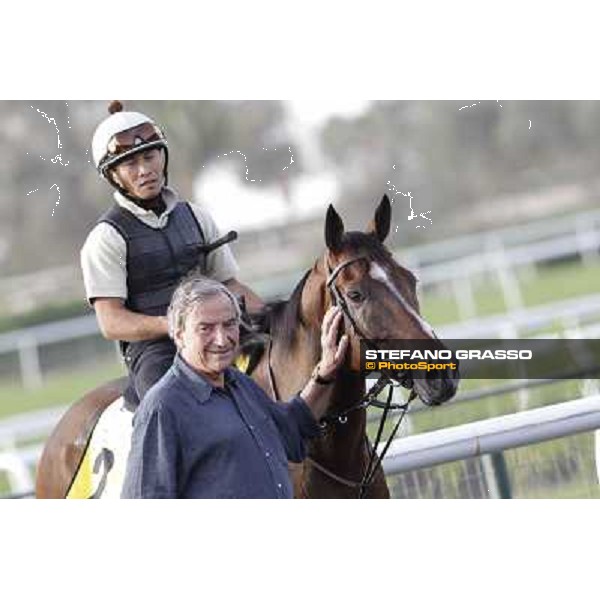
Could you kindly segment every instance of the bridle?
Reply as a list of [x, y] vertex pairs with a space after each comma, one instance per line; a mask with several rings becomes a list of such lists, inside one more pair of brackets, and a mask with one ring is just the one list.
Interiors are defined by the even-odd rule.
[[[346, 418], [349, 413], [359, 409], [371, 406], [384, 409], [387, 403], [379, 402], [376, 398], [380, 392], [387, 387], [390, 389], [399, 385], [412, 390], [414, 382], [407, 371], [394, 371], [394, 378], [389, 372], [385, 371], [380, 376], [376, 383], [366, 395], [356, 404], [332, 417], [324, 418], [331, 422], [338, 420], [341, 424], [340, 417]], [[350, 324], [356, 337], [364, 343], [368, 348], [378, 350], [378, 345], [367, 337], [360, 328], [353, 317], [345, 298], [338, 288], [335, 283], [338, 276], [347, 267], [361, 260], [370, 260], [367, 256], [361, 255], [342, 262], [332, 269], [328, 261], [326, 262], [328, 275], [326, 286], [329, 290], [332, 297], [332, 304], [340, 307], [345, 318]], [[388, 407], [396, 411], [405, 405], [392, 404]]]
[[[394, 379], [388, 373], [382, 372], [378, 379], [362, 399], [353, 405], [335, 414], [325, 415], [320, 422], [322, 429], [326, 429], [335, 424], [343, 425], [347, 422], [348, 416], [352, 412], [372, 406], [383, 411], [380, 417], [375, 441], [371, 448], [366, 437], [365, 441], [369, 457], [367, 467], [360, 482], [355, 482], [339, 477], [309, 457], [309, 462], [318, 470], [339, 482], [358, 489], [359, 493], [358, 498], [363, 499], [393, 440], [413, 400], [417, 397], [417, 393], [414, 389], [412, 379], [406, 371], [400, 371], [400, 378], [396, 380], [397, 372]], [[377, 344], [368, 338], [357, 324], [349, 308], [345, 298], [336, 285], [336, 281], [341, 272], [349, 266], [359, 261], [364, 260], [368, 261], [369, 257], [365, 255], [360, 255], [339, 263], [333, 269], [326, 259], [328, 277], [325, 285], [329, 289], [332, 299], [332, 304], [340, 307], [345, 318], [352, 328], [355, 335], [369, 348], [378, 349]], [[381, 440], [385, 425], [390, 414], [394, 410], [401, 411], [381, 453], [377, 455], [377, 448]], [[411, 390], [408, 399], [402, 404], [392, 403], [393, 389], [401, 385]], [[387, 399], [384, 403], [377, 400], [378, 395], [387, 388]]]
[[[366, 468], [360, 481], [355, 481], [339, 476], [308, 456], [305, 460], [324, 475], [341, 484], [358, 490], [358, 499], [364, 498], [413, 400], [417, 397], [417, 393], [413, 388], [413, 380], [406, 371], [394, 371], [394, 379], [387, 373], [381, 373], [377, 381], [359, 401], [339, 412], [327, 414], [320, 420], [319, 425], [324, 433], [334, 427], [346, 425], [350, 414], [356, 411], [366, 409], [371, 406], [382, 410], [375, 441], [371, 447], [365, 434], [365, 442], [369, 458]], [[356, 336], [370, 348], [378, 349], [377, 344], [368, 339], [356, 322], [343, 295], [336, 285], [336, 279], [345, 268], [361, 260], [370, 260], [367, 256], [361, 255], [344, 261], [332, 268], [326, 259], [328, 277], [325, 283], [331, 294], [333, 305], [339, 305], [343, 314]], [[381, 440], [386, 422], [392, 411], [401, 411], [381, 453], [377, 455], [377, 448]], [[271, 343], [269, 342], [267, 353], [267, 363], [270, 386], [275, 399], [280, 400], [270, 360]], [[402, 404], [392, 402], [393, 388], [401, 386], [411, 389], [408, 399]], [[387, 388], [387, 401], [381, 402], [376, 397]]]

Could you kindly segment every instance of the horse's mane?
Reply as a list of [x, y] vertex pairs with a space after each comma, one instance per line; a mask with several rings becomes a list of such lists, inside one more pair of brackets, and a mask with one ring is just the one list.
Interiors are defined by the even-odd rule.
[[261, 312], [252, 316], [253, 329], [259, 334], [269, 334], [272, 336], [276, 336], [279, 341], [286, 343], [291, 343], [299, 323], [304, 324], [301, 313], [301, 302], [302, 292], [311, 270], [308, 270], [297, 284], [288, 300], [279, 300], [267, 303]]

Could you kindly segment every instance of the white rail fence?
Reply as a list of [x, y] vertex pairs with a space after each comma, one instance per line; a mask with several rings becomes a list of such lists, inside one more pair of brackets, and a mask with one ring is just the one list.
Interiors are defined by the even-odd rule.
[[[397, 439], [393, 441], [383, 464], [386, 474], [391, 476], [409, 471], [491, 454], [495, 454], [511, 449], [590, 431], [600, 429], [600, 394], [553, 405]], [[41, 443], [27, 447], [0, 451], [0, 471], [6, 472], [12, 494], [25, 495], [33, 490], [31, 467], [37, 463], [42, 449]], [[19, 422], [13, 420], [0, 423], [0, 443], [14, 440], [17, 424], [21, 429], [21, 433], [30, 435], [33, 431], [37, 436], [41, 429], [51, 430], [60, 416], [60, 411], [48, 411], [32, 416], [30, 422], [23, 416]]]
[[[556, 238], [562, 238], [573, 236], [583, 242], [589, 234], [600, 230], [600, 210], [591, 210], [568, 215], [563, 215], [540, 221], [531, 221], [520, 225], [500, 228], [489, 231], [477, 232], [446, 240], [441, 240], [408, 248], [402, 251], [402, 256], [415, 268], [458, 259], [465, 256], [478, 254], [484, 249], [500, 245], [507, 249], [518, 246], [525, 247], [538, 242], [546, 242]], [[587, 246], [583, 243], [582, 248]]]
[[[577, 328], [583, 321], [600, 318], [600, 293], [525, 309], [520, 308], [503, 314], [446, 325], [437, 328], [438, 335], [443, 339], [503, 338], [516, 338], [526, 336], [528, 332], [558, 323], [565, 329]], [[55, 343], [73, 341], [87, 337], [100, 335], [95, 317], [91, 315], [0, 334], [0, 355], [17, 352], [21, 382], [26, 389], [39, 389], [43, 384], [43, 376], [39, 354], [40, 347]]]
[[[424, 285], [450, 285], [458, 307], [462, 323], [442, 328], [440, 333], [447, 338], [492, 337], [496, 335], [517, 337], [517, 330], [532, 323], [549, 323], [556, 316], [568, 317], [576, 321], [591, 312], [600, 313], [600, 295], [596, 295], [525, 310], [519, 282], [514, 273], [515, 266], [532, 265], [577, 254], [585, 261], [599, 260], [598, 249], [600, 245], [600, 210], [578, 215], [572, 219], [562, 218], [543, 225], [532, 224], [517, 228], [468, 236], [464, 239], [438, 244], [438, 248], [446, 248], [446, 252], [441, 254], [431, 246], [422, 246], [425, 256], [438, 261], [423, 267], [418, 273]], [[40, 346], [100, 335], [94, 315], [77, 318], [0, 334], [0, 354], [17, 352], [22, 383], [28, 389], [39, 388], [43, 382], [39, 351]], [[509, 313], [494, 317], [475, 319], [476, 309], [472, 278], [492, 271], [496, 276]], [[286, 293], [289, 288], [283, 277], [277, 281], [278, 293]], [[408, 250], [408, 257], [415, 263], [418, 258], [418, 249]], [[456, 251], [469, 252], [466, 256], [455, 256]], [[400, 255], [407, 256], [407, 251], [399, 250]], [[505, 242], [517, 244], [506, 248]], [[0, 290], [6, 284], [0, 280]], [[529, 243], [519, 245], [524, 240]], [[548, 234], [555, 236], [547, 239]]]
[[592, 396], [503, 416], [397, 439], [391, 443], [389, 453], [384, 462], [387, 474], [396, 474], [407, 471], [474, 457], [589, 431], [600, 429], [600, 395]]
[[440, 285], [450, 286], [461, 320], [477, 316], [474, 283], [476, 278], [491, 274], [496, 278], [507, 310], [517, 310], [524, 306], [521, 284], [516, 274], [516, 268], [526, 266], [532, 271], [540, 264], [569, 257], [579, 256], [583, 264], [591, 265], [600, 263], [600, 229], [592, 229], [548, 240], [544, 240], [523, 246], [505, 248], [499, 240], [490, 239], [487, 246], [481, 247], [477, 253], [455, 259], [430, 265], [416, 271], [425, 286]]
[[66, 406], [21, 414], [0, 420], [0, 473], [5, 472], [11, 492], [18, 495], [28, 494], [32, 492], [34, 483], [31, 467], [37, 464], [43, 448], [43, 444], [36, 442], [32, 443], [32, 440], [45, 439], [51, 432], [67, 409]]
[[[532, 221], [519, 225], [463, 235], [459, 237], [416, 245], [406, 248], [398, 248], [398, 253], [409, 266], [425, 273], [428, 266], [451, 261], [455, 262], [465, 256], [480, 255], [482, 250], [500, 247], [510, 249], [517, 246], [528, 247], [535, 243], [551, 243], [552, 238], [575, 239], [575, 246], [580, 246], [583, 256], [595, 256], [593, 240], [591, 244], [591, 255], [587, 239], [595, 239], [595, 235], [600, 229], [600, 210], [590, 210], [573, 214], [562, 215], [540, 221]], [[77, 265], [71, 264], [36, 272], [0, 279], [0, 304], [21, 312], [25, 307], [32, 308], [37, 300], [67, 291], [75, 297], [82, 294], [81, 274]], [[261, 265], [272, 263], [273, 247], [306, 247], [306, 239], [322, 234], [322, 218], [297, 223], [290, 229], [289, 225], [275, 226], [265, 230], [243, 232], [237, 244], [239, 258], [263, 252], [269, 259], [255, 261]], [[252, 280], [263, 277], [262, 268], [252, 275]], [[303, 253], [295, 251], [289, 257], [291, 262]], [[275, 280], [286, 281], [285, 277], [275, 277]], [[244, 272], [253, 265], [245, 265]], [[573, 246], [569, 241], [569, 253]], [[302, 269], [303, 265], [297, 265], [297, 269]]]

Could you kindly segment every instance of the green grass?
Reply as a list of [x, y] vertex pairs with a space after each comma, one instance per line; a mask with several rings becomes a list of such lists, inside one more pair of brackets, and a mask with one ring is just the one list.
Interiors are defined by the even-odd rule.
[[510, 450], [504, 452], [514, 498], [599, 498], [600, 494], [594, 461], [594, 432], [589, 432]]
[[600, 262], [593, 265], [582, 265], [570, 263], [562, 264], [549, 267], [540, 268], [534, 278], [523, 281], [523, 275], [521, 275], [524, 300], [527, 305], [541, 304], [558, 301], [586, 294], [600, 293]]
[[55, 320], [63, 320], [83, 316], [87, 314], [92, 314], [91, 310], [81, 299], [59, 304], [50, 304], [30, 312], [20, 315], [10, 315], [0, 314], [0, 332], [11, 331], [17, 329], [25, 328]]
[[[600, 262], [596, 265], [583, 265], [571, 262], [548, 267], [542, 267], [534, 271], [522, 268], [517, 274], [524, 303], [527, 306], [557, 302], [582, 295], [600, 293]], [[434, 325], [457, 322], [460, 318], [458, 309], [451, 289], [444, 292], [432, 292], [424, 293], [421, 298], [421, 313]], [[499, 284], [494, 280], [481, 279], [474, 287], [474, 294], [478, 317], [505, 312], [507, 308]]]
[[533, 490], [528, 490], [526, 494], [512, 496], [516, 499], [527, 499], [536, 500], [551, 499], [556, 500], [565, 499], [596, 499], [600, 498], [600, 487], [596, 483], [588, 484], [576, 482], [572, 484], [563, 484], [559, 487], [545, 488], [540, 488]]
[[[503, 454], [507, 468], [512, 498], [534, 499], [600, 498], [600, 494], [594, 461], [594, 433], [584, 433], [538, 444], [507, 450]], [[393, 497], [454, 498], [487, 497], [486, 477], [479, 456], [465, 460], [452, 462], [388, 477]]]
[[122, 376], [124, 372], [123, 368], [114, 360], [85, 368], [78, 368], [76, 373], [63, 373], [46, 377], [44, 386], [36, 390], [24, 390], [20, 385], [14, 384], [0, 385], [0, 418], [23, 412], [32, 411], [62, 405], [70, 405], [89, 391], [113, 378]]

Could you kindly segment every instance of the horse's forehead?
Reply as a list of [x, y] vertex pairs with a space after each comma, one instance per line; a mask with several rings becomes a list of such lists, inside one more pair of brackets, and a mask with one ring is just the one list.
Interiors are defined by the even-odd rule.
[[406, 289], [404, 283], [410, 283], [410, 272], [403, 270], [399, 265], [395, 265], [396, 268], [390, 268], [391, 265], [386, 264], [384, 261], [379, 261], [375, 259], [370, 261], [368, 271], [369, 277], [384, 284], [390, 289], [399, 291]]
[[375, 261], [371, 261], [369, 268], [369, 274], [372, 278], [380, 281], [389, 285], [390, 284], [388, 275], [381, 265]]
[[[369, 273], [370, 277], [381, 282], [399, 302], [403, 309], [411, 315], [419, 324], [424, 332], [431, 338], [436, 337], [431, 327], [420, 315], [416, 306], [411, 301], [411, 296], [406, 296], [401, 289], [396, 286], [387, 273], [377, 262], [370, 263]], [[409, 270], [405, 273], [412, 275]]]
[[403, 283], [410, 283], [415, 280], [411, 272], [400, 265], [396, 263], [383, 252], [376, 252], [366, 249], [362, 252], [358, 251], [349, 251], [340, 253], [336, 258], [337, 265], [347, 265], [341, 269], [341, 274], [343, 279], [354, 279], [358, 276], [363, 276], [367, 275], [376, 280], [389, 283], [393, 282], [397, 285], [403, 286]]

